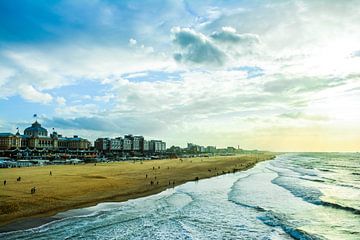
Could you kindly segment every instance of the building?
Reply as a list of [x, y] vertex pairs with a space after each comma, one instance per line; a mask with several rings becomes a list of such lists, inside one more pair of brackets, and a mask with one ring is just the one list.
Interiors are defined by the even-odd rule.
[[110, 143], [108, 138], [98, 138], [94, 143], [95, 149], [97, 149], [99, 151], [107, 151], [109, 149], [109, 145]]
[[133, 136], [132, 143], [132, 151], [136, 151], [138, 152], [142, 151], [143, 147], [144, 137], [140, 136]]
[[187, 143], [187, 151], [190, 153], [201, 153], [205, 152], [205, 148], [202, 146], [197, 145], [192, 143]]
[[129, 150], [133, 152], [138, 152], [142, 151], [143, 147], [144, 137], [142, 136], [134, 136], [130, 134], [124, 136], [124, 140], [127, 139], [130, 144], [131, 147], [127, 146], [125, 150], [129, 151]]
[[206, 148], [206, 152], [211, 153], [216, 153], [216, 146], [207, 146]]
[[91, 145], [89, 141], [86, 139], [78, 137], [80, 136], [75, 135], [72, 137], [59, 137], [58, 142], [58, 148], [64, 150], [85, 150], [89, 149]]
[[10, 133], [0, 133], [0, 150], [6, 150], [14, 148], [20, 148], [21, 146], [21, 138], [17, 135]]
[[150, 148], [149, 147], [149, 141], [148, 141], [144, 139], [143, 142], [142, 147], [142, 151], [145, 153], [149, 152]]
[[88, 150], [90, 147], [90, 143], [87, 139], [81, 138], [76, 135], [70, 138], [66, 137], [63, 137], [54, 131], [48, 137], [48, 131], [44, 128], [36, 120], [32, 125], [24, 130], [24, 134], [22, 136], [18, 130], [16, 134], [8, 133], [0, 133], [0, 150], [16, 150], [27, 149], [52, 151], [67, 150]]
[[109, 150], [112, 151], [122, 151], [123, 147], [123, 141], [122, 137], [116, 137], [118, 138], [110, 139], [109, 146]]
[[166, 150], [166, 143], [160, 140], [151, 140], [149, 144], [149, 151], [153, 153], [165, 152]]
[[152, 141], [145, 140], [143, 136], [134, 136], [129, 134], [122, 137], [118, 137], [113, 139], [107, 138], [98, 138], [94, 143], [95, 149], [99, 152], [111, 156], [120, 154], [126, 156], [130, 155], [135, 156], [145, 156], [151, 153], [160, 153], [166, 151], [166, 143], [160, 140], [150, 140]]
[[132, 149], [132, 135], [126, 135], [125, 137], [124, 135], [123, 144], [123, 151], [131, 151]]
[[31, 137], [39, 137], [44, 136], [45, 138], [48, 134], [48, 131], [44, 128], [36, 121], [32, 124], [32, 125], [24, 130], [24, 135]]

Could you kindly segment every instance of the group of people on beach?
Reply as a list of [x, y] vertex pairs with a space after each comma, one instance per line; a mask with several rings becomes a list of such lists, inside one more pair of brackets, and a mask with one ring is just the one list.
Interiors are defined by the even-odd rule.
[[[157, 168], [158, 169], [160, 169], [160, 167], [159, 165], [156, 169], [155, 167], [154, 165], [152, 169], [153, 169], [154, 172]], [[151, 180], [150, 183], [150, 185], [154, 185], [155, 183], [155, 181]], [[175, 180], [173, 180], [172, 183], [173, 187], [175, 184]], [[146, 180], [148, 178], [148, 174], [146, 174], [145, 176]], [[156, 185], [159, 185], [159, 181], [156, 181]], [[169, 186], [171, 185], [171, 181], [170, 180], [168, 184]], [[157, 176], [154, 176], [154, 179], [157, 180]], [[170, 168], [168, 165], [167, 169], [169, 170]]]
[[[36, 190], [36, 187], [32, 187], [30, 191], [31, 194], [35, 194]], [[18, 182], [22, 181], [21, 180], [21, 176], [20, 176], [15, 180]], [[3, 183], [4, 186], [8, 185], [7, 184], [7, 180], [4, 180]], [[52, 176], [52, 171], [51, 172], [50, 170], [49, 175]]]

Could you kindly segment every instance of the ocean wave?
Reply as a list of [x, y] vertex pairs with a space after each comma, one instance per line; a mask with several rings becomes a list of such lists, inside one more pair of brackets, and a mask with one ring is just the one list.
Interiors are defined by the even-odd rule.
[[258, 206], [254, 206], [243, 203], [240, 202], [232, 198], [229, 198], [229, 201], [237, 205], [244, 207], [253, 209], [260, 212], [266, 212], [267, 210], [263, 208]]
[[299, 197], [305, 201], [316, 205], [321, 205], [326, 207], [330, 207], [350, 212], [354, 214], [360, 214], [360, 209], [355, 208], [351, 206], [346, 206], [339, 204], [322, 200], [321, 197], [324, 196], [322, 192], [318, 189], [310, 187], [306, 187], [298, 184], [291, 183], [287, 181], [283, 178], [279, 177], [274, 179], [271, 182], [286, 189], [291, 192], [294, 196]]
[[[285, 177], [277, 177], [271, 181], [272, 183], [281, 187], [291, 192], [294, 196], [299, 197], [305, 201], [311, 203], [318, 205], [322, 204], [321, 203], [320, 197], [324, 194], [318, 189], [309, 187], [301, 186], [297, 184], [291, 183], [290, 182], [285, 180]], [[292, 181], [296, 181], [296, 178], [295, 180]]]
[[345, 206], [337, 203], [329, 202], [321, 200], [320, 206], [321, 205], [333, 208], [342, 210], [350, 212], [357, 215], [360, 215], [360, 209], [355, 208], [350, 206]]
[[316, 178], [311, 178], [303, 177], [298, 178], [300, 179], [313, 182], [325, 183], [326, 181], [322, 179]]
[[320, 237], [320, 236], [308, 233], [305, 231], [300, 229], [287, 221], [285, 216], [282, 216], [273, 212], [274, 211], [267, 211], [262, 215], [257, 218], [263, 222], [263, 223], [272, 227], [279, 227], [293, 238], [299, 240], [322, 240], [325, 238]]
[[295, 239], [302, 240], [319, 240], [324, 239], [319, 236], [316, 236], [306, 232], [300, 229], [293, 224], [290, 224], [288, 220], [287, 221], [285, 216], [281, 217], [280, 218], [280, 214], [276, 214], [274, 211], [265, 209], [265, 208], [259, 206], [251, 205], [240, 202], [230, 195], [229, 196], [229, 201], [235, 204], [243, 207], [250, 208], [262, 214], [263, 215], [256, 217], [260, 220], [265, 224], [272, 227], [280, 227], [284, 232], [290, 236]]

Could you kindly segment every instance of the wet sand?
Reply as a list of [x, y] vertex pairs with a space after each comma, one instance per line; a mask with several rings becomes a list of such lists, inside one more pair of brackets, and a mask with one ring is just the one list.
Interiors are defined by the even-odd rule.
[[[0, 232], [11, 231], [36, 227], [57, 219], [56, 214], [71, 209], [92, 206], [102, 202], [124, 201], [157, 193], [169, 188], [191, 181], [247, 169], [253, 166], [258, 162], [273, 158], [272, 154], [258, 154], [254, 155], [242, 155], [223, 157], [176, 159], [119, 162], [75, 165], [64, 165], [37, 167], [4, 169], [0, 169], [0, 177], [8, 182], [5, 186], [1, 186], [0, 197]], [[34, 194], [30, 192], [33, 187], [37, 188]], [[17, 177], [21, 177], [21, 181], [17, 181]]]

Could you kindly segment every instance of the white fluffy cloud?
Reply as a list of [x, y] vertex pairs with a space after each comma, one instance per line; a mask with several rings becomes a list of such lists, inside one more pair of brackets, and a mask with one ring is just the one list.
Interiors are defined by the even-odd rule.
[[31, 102], [42, 103], [46, 103], [44, 104], [50, 103], [53, 99], [53, 98], [50, 94], [41, 92], [37, 90], [32, 86], [30, 85], [23, 84], [19, 86], [19, 94], [25, 99]]

